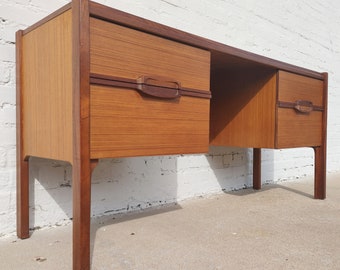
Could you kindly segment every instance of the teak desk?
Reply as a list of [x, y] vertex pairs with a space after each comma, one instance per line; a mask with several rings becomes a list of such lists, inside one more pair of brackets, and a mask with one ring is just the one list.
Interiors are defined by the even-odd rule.
[[17, 32], [17, 233], [20, 238], [29, 238], [29, 193], [28, 161], [31, 156], [68, 161], [73, 167], [73, 269], [90, 269], [90, 217], [91, 173], [99, 158], [127, 157], [131, 156], [200, 153], [208, 152], [208, 144], [254, 148], [254, 189], [261, 189], [261, 148], [313, 147], [315, 151], [315, 199], [325, 199], [327, 95], [327, 73], [319, 73], [240, 50], [165, 26], [86, 0], [74, 0], [65, 6], [26, 30]]

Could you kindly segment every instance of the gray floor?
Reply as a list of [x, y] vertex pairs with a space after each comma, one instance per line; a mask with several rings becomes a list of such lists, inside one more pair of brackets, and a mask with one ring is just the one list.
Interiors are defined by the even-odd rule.
[[[92, 232], [92, 269], [262, 269], [340, 269], [340, 174], [328, 175], [327, 200], [312, 200], [313, 182], [311, 178], [298, 181], [264, 186], [261, 191], [245, 190], [204, 198], [191, 200], [157, 210], [149, 210], [143, 213], [97, 219], [93, 221]], [[0, 239], [0, 269], [71, 269], [71, 226], [35, 231], [29, 240], [19, 240], [14, 237]]]

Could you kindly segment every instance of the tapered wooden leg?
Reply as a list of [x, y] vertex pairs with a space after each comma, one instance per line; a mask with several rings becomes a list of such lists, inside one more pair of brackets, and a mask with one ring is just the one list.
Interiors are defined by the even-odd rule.
[[321, 146], [319, 147], [314, 147], [315, 157], [315, 161], [314, 165], [315, 169], [314, 184], [314, 198], [317, 199], [325, 199], [326, 197], [326, 151], [325, 146]]
[[17, 183], [16, 187], [17, 211], [17, 236], [22, 239], [29, 238], [29, 169], [29, 165], [28, 161], [18, 159], [17, 168]]
[[91, 199], [91, 169], [89, 161], [81, 162], [82, 166], [74, 166], [73, 169], [73, 238], [73, 270], [83, 270], [90, 269], [90, 221]]
[[315, 169], [314, 184], [314, 199], [326, 199], [326, 165], [327, 131], [327, 122], [328, 86], [328, 74], [323, 72], [324, 82], [323, 105], [324, 109], [323, 114], [323, 118], [322, 141], [322, 145], [318, 147], [314, 147], [315, 159], [314, 165]]
[[23, 31], [20, 30], [16, 32], [16, 63], [17, 61], [16, 70], [16, 121], [17, 125], [16, 132], [16, 159], [17, 163], [16, 168], [17, 168], [16, 189], [17, 215], [17, 236], [23, 239], [29, 237], [29, 170], [28, 157], [25, 157], [23, 150], [23, 144], [24, 140], [23, 135], [23, 122], [22, 101], [21, 85], [22, 65], [22, 41]]
[[261, 148], [254, 148], [253, 151], [253, 189], [257, 190], [261, 189]]
[[90, 80], [90, 42], [89, 35], [90, 31], [89, 0], [72, 0], [71, 4], [72, 14], [72, 46], [73, 84], [72, 90], [73, 92], [73, 189], [73, 270], [85, 270], [90, 269], [90, 239], [91, 181], [90, 146]]

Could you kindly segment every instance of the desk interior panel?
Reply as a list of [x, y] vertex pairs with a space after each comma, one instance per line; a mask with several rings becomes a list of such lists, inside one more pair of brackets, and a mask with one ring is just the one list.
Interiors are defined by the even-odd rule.
[[245, 147], [269, 148], [274, 146], [275, 124], [276, 74], [275, 70], [240, 69], [235, 71], [227, 70], [222, 70], [213, 74], [211, 84], [212, 98], [211, 102], [210, 123], [210, 143], [213, 145], [219, 145]]

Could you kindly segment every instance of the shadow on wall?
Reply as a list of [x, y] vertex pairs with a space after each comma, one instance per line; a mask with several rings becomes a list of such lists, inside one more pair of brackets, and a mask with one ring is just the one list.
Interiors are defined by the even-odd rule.
[[[212, 147], [207, 155], [181, 155], [104, 159], [100, 160], [92, 175], [92, 195], [91, 212], [92, 217], [134, 211], [148, 208], [174, 204], [185, 199], [217, 193], [222, 190], [229, 191], [252, 186], [251, 150], [239, 148], [217, 147]], [[69, 163], [58, 161], [36, 158], [30, 158], [30, 228], [38, 227], [61, 225], [69, 223], [72, 218], [72, 168]]]
[[211, 169], [219, 185], [221, 190], [225, 191], [239, 190], [237, 189], [247, 188], [252, 186], [252, 150], [245, 148], [229, 147], [211, 146], [209, 150], [209, 154], [207, 156]]
[[70, 164], [66, 162], [31, 157], [29, 163], [29, 181], [30, 229], [39, 229], [39, 227], [64, 225], [69, 223], [72, 217], [72, 192], [71, 183], [72, 168]]
[[[170, 205], [189, 198], [250, 187], [252, 186], [252, 150], [243, 148], [211, 147], [208, 155], [183, 155], [139, 157], [100, 160], [92, 175], [92, 186], [91, 213], [92, 217], [128, 212], [165, 205]], [[69, 223], [72, 218], [72, 166], [66, 162], [35, 158], [30, 158], [30, 228], [49, 226], [62, 225]]]
[[92, 215], [97, 216], [105, 214], [112, 214], [121, 212], [134, 211], [160, 205], [173, 204], [177, 202], [177, 156], [152, 156], [150, 157], [139, 157], [115, 159], [102, 159], [92, 174]]
[[264, 149], [262, 152], [262, 183], [267, 184], [275, 182], [298, 179], [302, 177], [314, 175], [314, 152], [313, 148], [292, 148], [290, 149], [279, 149], [281, 150]]
[[[173, 204], [177, 202], [177, 156], [153, 156], [151, 157], [143, 157], [112, 159], [102, 159], [97, 166], [92, 174], [91, 199], [91, 217], [96, 216], [109, 215], [124, 212], [129, 212], [152, 207], [157, 206]], [[31, 157], [30, 162], [30, 229], [37, 229], [41, 227], [64, 225], [70, 223], [72, 218], [72, 166], [66, 162]]]
[[[228, 192], [241, 189], [250, 188], [253, 186], [253, 149], [245, 148], [236, 148], [211, 146], [207, 158], [214, 176], [217, 180], [221, 189], [225, 192]], [[261, 179], [262, 185], [271, 184], [282, 181], [298, 179], [306, 176], [313, 175], [314, 171], [314, 152], [312, 148], [296, 148], [292, 149], [282, 149], [278, 150], [268, 149], [262, 149], [261, 170]]]
[[[252, 187], [252, 175], [253, 153], [252, 149], [223, 147], [210, 147], [209, 153], [205, 155], [181, 155], [141, 157], [114, 159], [102, 159], [92, 174], [92, 217], [128, 212], [165, 205], [170, 205], [189, 198]], [[37, 158], [30, 158], [30, 228], [69, 224], [72, 218], [72, 168], [69, 163]], [[288, 179], [296, 179], [302, 176], [313, 174], [313, 165], [314, 159], [313, 150], [308, 148], [304, 149], [299, 148], [286, 150], [262, 150], [262, 184], [271, 183]]]

